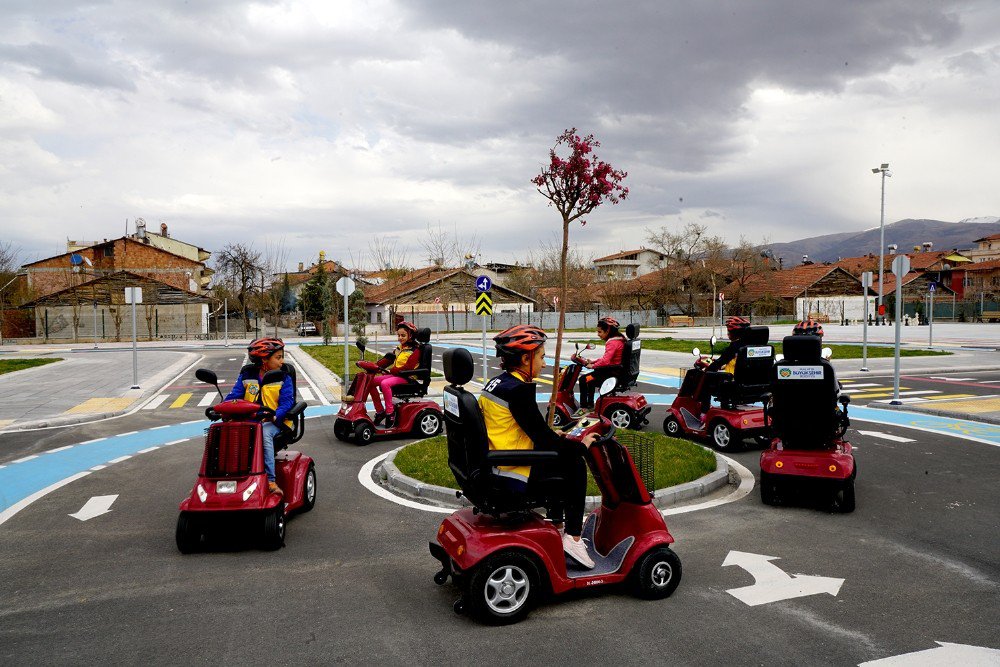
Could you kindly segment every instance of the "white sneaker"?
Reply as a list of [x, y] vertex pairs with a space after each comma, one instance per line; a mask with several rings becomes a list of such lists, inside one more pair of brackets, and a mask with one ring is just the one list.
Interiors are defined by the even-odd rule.
[[564, 552], [581, 565], [588, 569], [592, 569], [596, 566], [594, 562], [589, 556], [586, 545], [583, 540], [575, 540], [571, 535], [565, 534], [562, 540]]

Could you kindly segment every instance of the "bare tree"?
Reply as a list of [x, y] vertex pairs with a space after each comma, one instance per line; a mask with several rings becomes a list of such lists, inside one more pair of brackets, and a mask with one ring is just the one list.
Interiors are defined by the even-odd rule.
[[252, 244], [232, 243], [226, 245], [216, 258], [217, 271], [234, 295], [241, 310], [244, 322], [245, 330], [249, 331], [249, 306], [260, 276], [264, 273], [265, 269], [261, 253], [253, 248]]
[[283, 276], [287, 274], [288, 251], [283, 237], [275, 242], [266, 241], [262, 262], [262, 276], [267, 276], [268, 284], [264, 285], [258, 295], [260, 312], [273, 315], [274, 336], [278, 337], [278, 326], [281, 314], [282, 302], [282, 286]]
[[663, 270], [657, 273], [659, 279], [655, 289], [658, 305], [672, 305], [691, 315], [699, 314], [705, 299], [712, 299], [720, 269], [725, 263], [726, 245], [720, 237], [708, 235], [706, 226], [688, 222], [681, 231], [672, 231], [665, 226], [655, 231], [647, 230], [647, 243], [666, 256], [662, 263]]
[[435, 228], [428, 224], [426, 232], [420, 243], [427, 254], [427, 259], [431, 264], [444, 267], [461, 265], [467, 260], [473, 260], [480, 255], [481, 243], [476, 233], [465, 236], [460, 233], [456, 224], [450, 234], [442, 226], [440, 221]]
[[376, 271], [381, 272], [387, 283], [393, 283], [408, 272], [408, 256], [405, 250], [401, 248], [395, 238], [376, 235], [369, 242], [369, 253]]

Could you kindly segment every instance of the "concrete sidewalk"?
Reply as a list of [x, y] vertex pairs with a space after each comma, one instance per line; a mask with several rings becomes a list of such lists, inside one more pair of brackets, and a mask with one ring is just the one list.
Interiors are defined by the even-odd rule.
[[132, 353], [126, 350], [79, 350], [34, 346], [32, 348], [3, 358], [50, 357], [63, 359], [57, 363], [0, 375], [0, 432], [64, 425], [92, 421], [122, 414], [136, 407], [159, 390], [203, 355], [188, 351], [143, 350], [138, 356], [139, 389], [131, 389], [133, 381]]

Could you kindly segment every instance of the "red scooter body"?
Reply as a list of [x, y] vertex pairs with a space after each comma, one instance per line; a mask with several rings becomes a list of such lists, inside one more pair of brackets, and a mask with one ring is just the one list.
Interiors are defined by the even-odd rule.
[[851, 444], [843, 439], [835, 439], [827, 449], [785, 449], [781, 440], [776, 437], [770, 447], [760, 454], [760, 490], [762, 501], [769, 505], [780, 504], [788, 491], [818, 489], [830, 498], [830, 508], [847, 514], [855, 509], [855, 480], [857, 472]]
[[[640, 429], [648, 423], [648, 415], [652, 408], [643, 394], [633, 391], [612, 391], [607, 394], [601, 394], [596, 398], [593, 411], [588, 414], [607, 417], [617, 428]], [[579, 345], [570, 358], [570, 364], [563, 368], [557, 393], [553, 425], [559, 427], [570, 422], [579, 407], [575, 394], [575, 389], [585, 361], [579, 354]]]
[[367, 445], [373, 440], [406, 437], [430, 437], [440, 434], [443, 428], [442, 408], [435, 400], [416, 397], [406, 397], [394, 402], [395, 422], [390, 429], [381, 424], [376, 425], [366, 406], [369, 394], [374, 386], [375, 375], [383, 371], [375, 363], [360, 360], [356, 365], [366, 372], [355, 375], [348, 393], [354, 400], [342, 402], [334, 426], [335, 436], [342, 441], [352, 441], [359, 445]]
[[[315, 505], [316, 475], [312, 458], [297, 451], [283, 450], [275, 453], [275, 481], [284, 493], [269, 493], [267, 476], [264, 467], [262, 432], [261, 424], [256, 418], [261, 408], [259, 404], [243, 400], [233, 400], [220, 403], [207, 411], [214, 419], [221, 419], [221, 423], [213, 423], [208, 429], [205, 449], [197, 480], [189, 496], [180, 503], [180, 513], [176, 533], [177, 546], [182, 553], [190, 553], [201, 548], [203, 540], [212, 536], [212, 529], [231, 525], [240, 517], [253, 529], [260, 531], [261, 542], [265, 548], [276, 549], [284, 544], [285, 519], [292, 513], [309, 511]], [[298, 421], [305, 404], [299, 403], [292, 418]], [[276, 449], [279, 445], [280, 434], [276, 439]]]
[[701, 402], [697, 399], [706, 376], [704, 364], [688, 370], [676, 397], [669, 408], [663, 425], [664, 433], [674, 437], [708, 438], [713, 446], [720, 451], [733, 451], [738, 449], [745, 438], [756, 438], [761, 445], [769, 442], [767, 424], [763, 407], [739, 405], [732, 408], [712, 405], [705, 414], [704, 420], [698, 419], [701, 412]]
[[[529, 592], [536, 584], [558, 595], [572, 589], [615, 584], [630, 580], [638, 596], [650, 599], [668, 597], [678, 585], [681, 575], [680, 561], [669, 547], [674, 541], [659, 510], [654, 506], [628, 451], [612, 437], [614, 429], [607, 420], [585, 418], [573, 426], [568, 435], [577, 440], [594, 431], [606, 434], [588, 449], [587, 462], [602, 493], [602, 505], [585, 519], [583, 537], [592, 542], [591, 554], [597, 566], [592, 570], [583, 569], [565, 556], [561, 536], [551, 523], [533, 511], [522, 516], [520, 521], [494, 517], [471, 508], [459, 510], [445, 519], [438, 528], [437, 541], [430, 544], [431, 553], [441, 562], [443, 569], [435, 577], [436, 583], [443, 584], [449, 576], [465, 588], [465, 597], [456, 603], [456, 612], [470, 611], [481, 620], [490, 623], [506, 623], [520, 620], [527, 613], [530, 599], [511, 613], [502, 613], [525, 587], [516, 572], [527, 573]], [[504, 586], [513, 589], [505, 599]]]

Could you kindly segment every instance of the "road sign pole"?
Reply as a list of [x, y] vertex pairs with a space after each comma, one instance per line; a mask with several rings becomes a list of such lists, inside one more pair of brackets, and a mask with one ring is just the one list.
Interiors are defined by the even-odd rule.
[[861, 371], [868, 372], [867, 361], [868, 324], [869, 313], [868, 308], [868, 292], [871, 286], [872, 272], [863, 272], [862, 279], [864, 306], [863, 331], [863, 355]]
[[343, 321], [344, 329], [344, 376], [343, 380], [344, 384], [344, 389], [342, 393], [346, 395], [347, 389], [347, 378], [349, 374], [348, 370], [349, 366], [348, 345], [348, 298], [347, 291], [345, 288], [344, 303], [344, 317]]
[[933, 348], [933, 326], [934, 304], [934, 297], [935, 291], [934, 286], [932, 283], [930, 293], [930, 304], [928, 321], [929, 329], [929, 341], [928, 348]]
[[484, 313], [482, 316], [482, 373], [483, 383], [485, 384], [487, 380], [487, 362], [486, 339], [486, 321], [487, 317]]
[[139, 389], [140, 387], [138, 382], [137, 369], [137, 335], [136, 312], [136, 288], [126, 288], [131, 290], [132, 320], [133, 346], [133, 382], [132, 389]]
[[94, 331], [94, 349], [98, 349], [97, 319], [97, 305], [96, 300], [93, 303], [93, 309]]
[[904, 280], [910, 269], [910, 261], [907, 255], [897, 255], [892, 264], [892, 271], [895, 276], [895, 336], [893, 393], [892, 405], [901, 405], [899, 397], [900, 362], [900, 343], [902, 311], [902, 287]]

